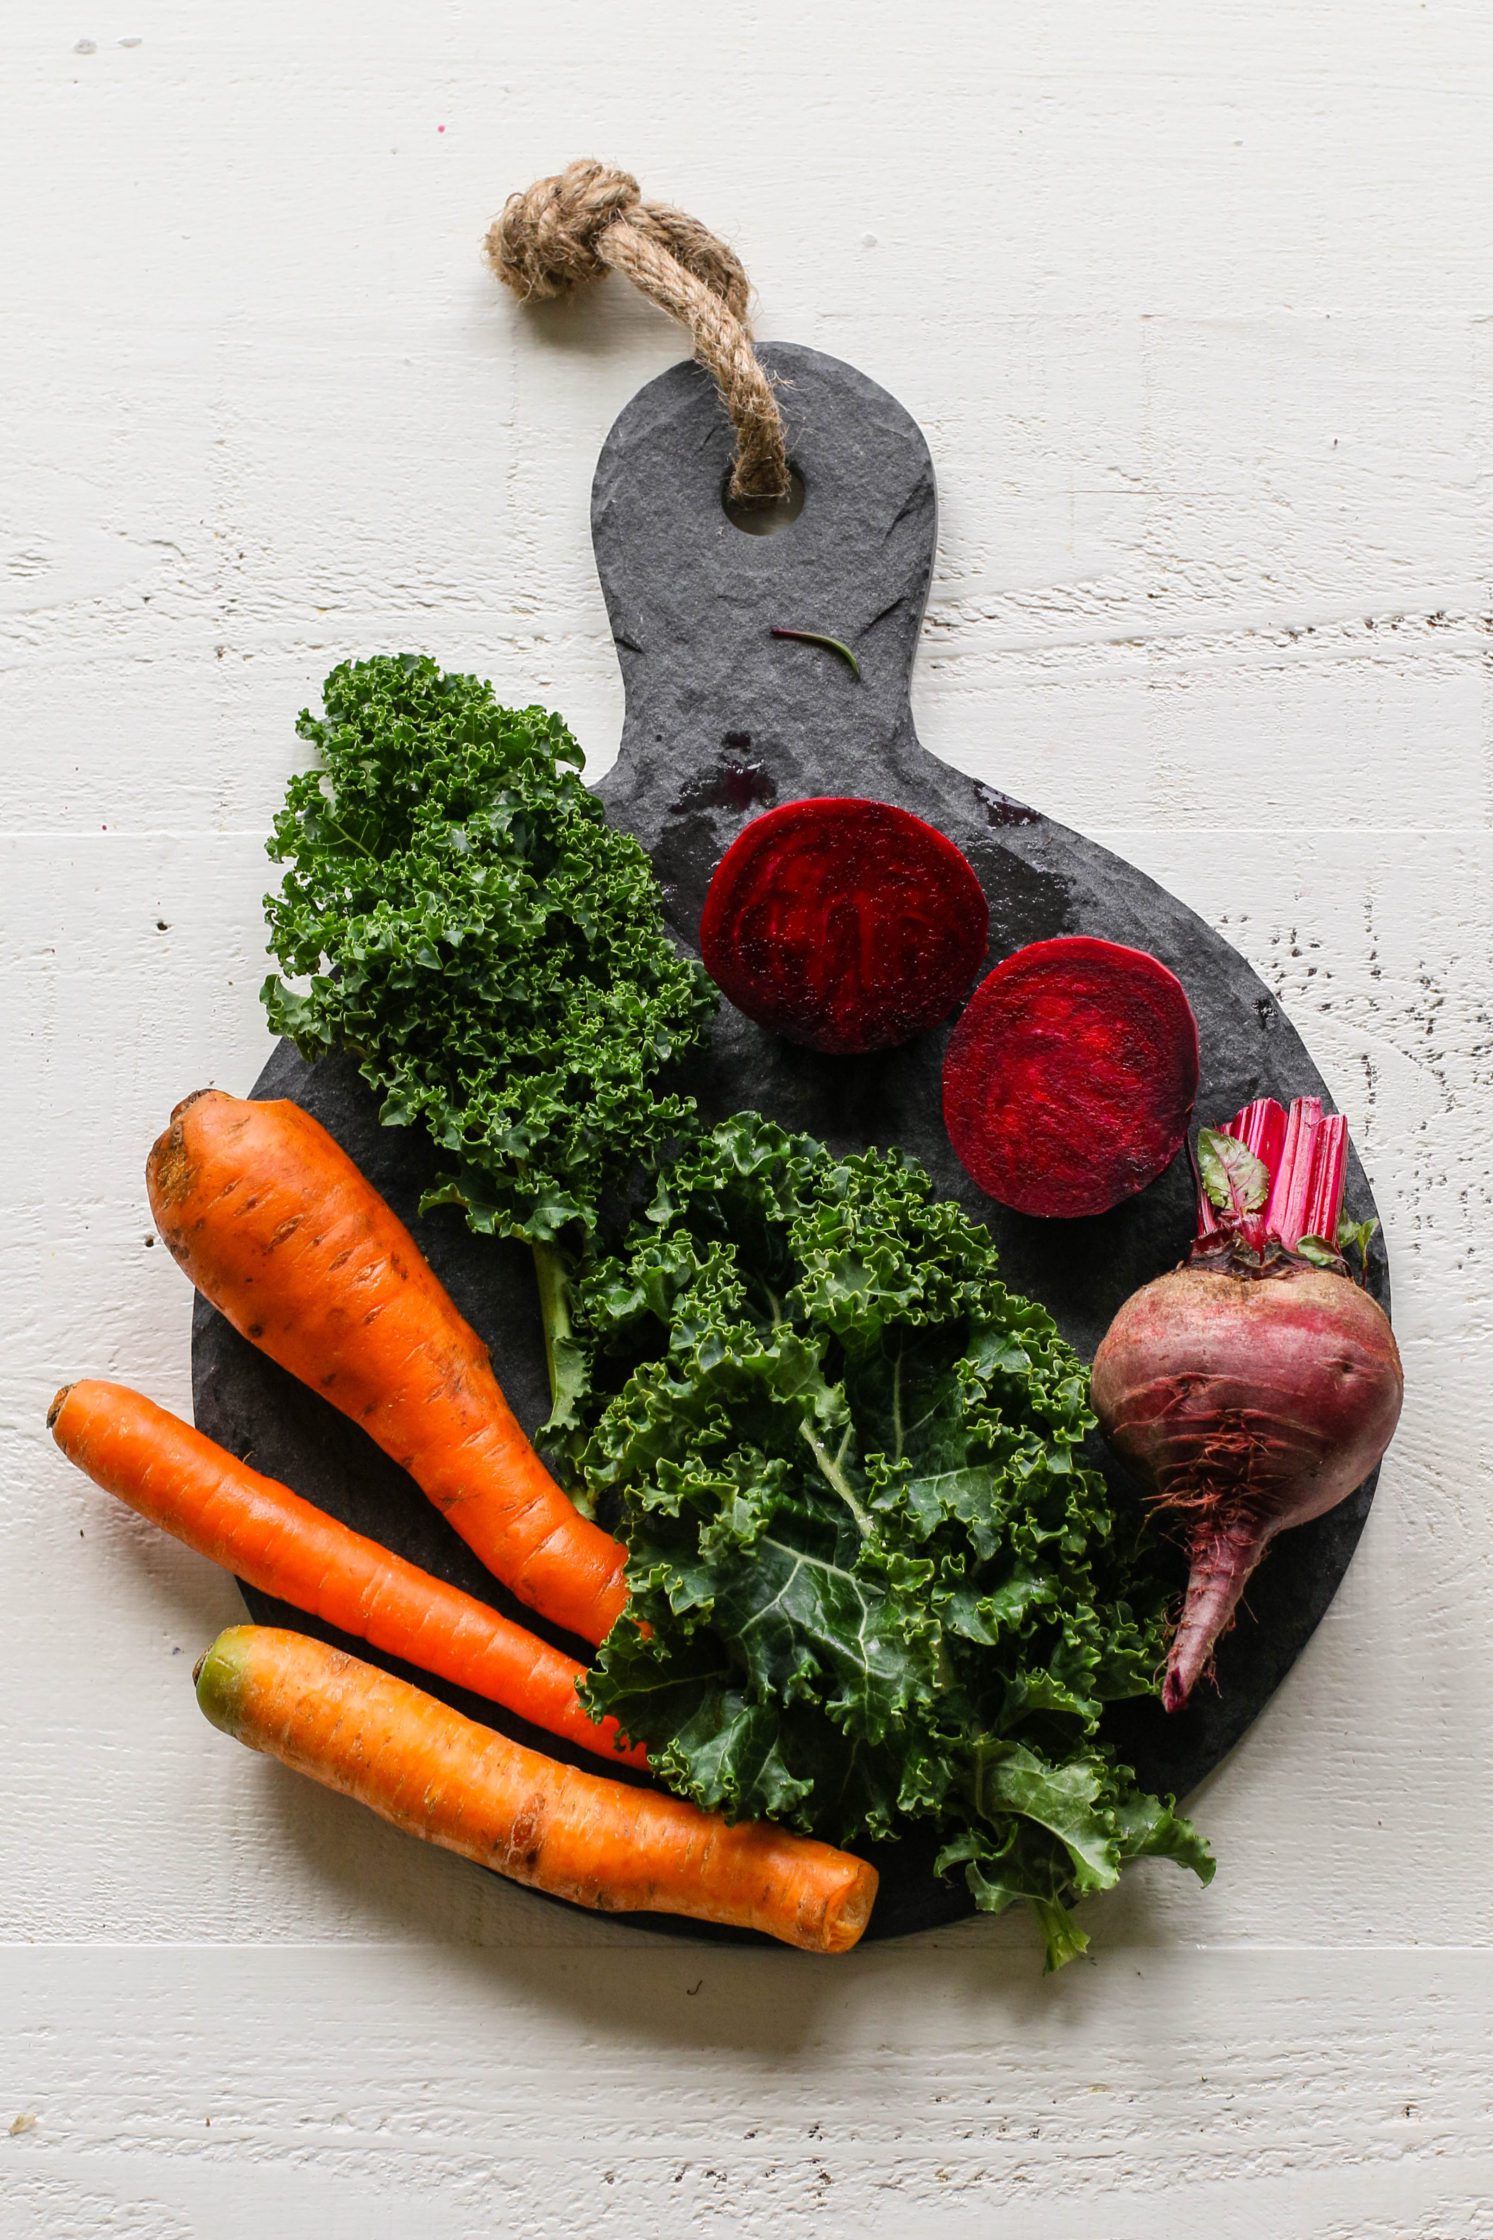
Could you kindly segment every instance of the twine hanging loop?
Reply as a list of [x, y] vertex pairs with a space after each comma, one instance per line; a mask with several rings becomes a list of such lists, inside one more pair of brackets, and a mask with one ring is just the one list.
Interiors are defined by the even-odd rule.
[[485, 255], [496, 275], [521, 299], [556, 297], [616, 269], [690, 331], [695, 356], [711, 372], [736, 432], [737, 449], [728, 493], [733, 499], [760, 503], [787, 496], [790, 480], [783, 424], [770, 378], [755, 353], [748, 323], [749, 281], [735, 253], [699, 222], [668, 205], [645, 200], [632, 175], [585, 158], [511, 198], [486, 235]]

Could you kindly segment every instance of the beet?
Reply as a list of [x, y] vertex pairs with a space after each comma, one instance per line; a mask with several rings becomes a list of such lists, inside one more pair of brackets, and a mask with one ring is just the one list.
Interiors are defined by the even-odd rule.
[[1185, 992], [1176, 975], [1147, 953], [1090, 937], [1062, 937], [1029, 945], [1004, 960], [977, 988], [951, 1039], [944, 1070], [944, 1118], [954, 1150], [978, 1187], [1003, 1204], [1029, 1215], [1073, 1217], [1100, 1214], [1145, 1187], [1164, 1171], [1183, 1144], [1199, 1078], [1199, 1032]]
[[1110, 1445], [1146, 1477], [1157, 1509], [1176, 1518], [1189, 1547], [1190, 1581], [1168, 1658], [1162, 1698], [1168, 1711], [1182, 1708], [1237, 1609], [1245, 1585], [1277, 1533], [1326, 1513], [1355, 1490], [1379, 1461], [1396, 1427], [1403, 1394], [1402, 1367], [1389, 1321], [1335, 1252], [1347, 1145], [1345, 1123], [1322, 1114], [1318, 1099], [1300, 1099], [1287, 1116], [1272, 1099], [1251, 1105], [1223, 1134], [1233, 1142], [1272, 1150], [1273, 1163], [1253, 1152], [1225, 1170], [1205, 1156], [1199, 1239], [1190, 1264], [1147, 1285], [1124, 1304], [1099, 1347], [1093, 1369], [1092, 1402]]
[[728, 998], [748, 1016], [795, 1042], [832, 1054], [856, 1054], [892, 1047], [940, 1023], [963, 994], [985, 954], [989, 908], [966, 856], [944, 835], [908, 811], [877, 801], [840, 797], [802, 799], [770, 810], [747, 825], [715, 869], [701, 918], [700, 947], [706, 967]]

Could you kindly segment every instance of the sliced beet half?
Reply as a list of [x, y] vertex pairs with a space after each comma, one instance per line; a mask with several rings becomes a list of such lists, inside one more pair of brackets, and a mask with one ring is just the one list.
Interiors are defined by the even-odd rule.
[[731, 1002], [751, 1018], [791, 1040], [830, 1054], [864, 1053], [894, 1046], [942, 1022], [963, 995], [985, 955], [989, 912], [979, 881], [964, 854], [943, 834], [907, 810], [865, 798], [806, 798], [768, 811], [750, 823], [723, 856], [712, 878], [700, 924], [703, 963]]
[[1164, 1171], [1183, 1144], [1200, 1078], [1197, 1024], [1182, 984], [1170, 970], [1146, 952], [1087, 937], [1064, 937], [1028, 945], [1001, 962], [976, 989], [950, 1041], [944, 1068], [944, 1115], [953, 1149], [973, 1179], [991, 1198], [1026, 1215], [1070, 1217], [1100, 1214], [1145, 1187]]

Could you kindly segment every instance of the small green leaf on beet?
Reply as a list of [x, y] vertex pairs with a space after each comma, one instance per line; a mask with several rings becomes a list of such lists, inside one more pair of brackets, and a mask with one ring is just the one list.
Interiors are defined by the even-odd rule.
[[1340, 1222], [1337, 1233], [1337, 1248], [1339, 1253], [1345, 1256], [1351, 1250], [1356, 1250], [1361, 1263], [1366, 1267], [1370, 1247], [1380, 1225], [1376, 1217], [1371, 1217], [1363, 1221], [1355, 1223], [1345, 1218]]
[[1217, 1129], [1202, 1128], [1198, 1140], [1198, 1157], [1203, 1186], [1213, 1207], [1236, 1221], [1263, 1209], [1268, 1198], [1271, 1178], [1267, 1166], [1238, 1139]]
[[1342, 1256], [1329, 1241], [1319, 1236], [1307, 1235], [1299, 1239], [1296, 1249], [1300, 1256], [1316, 1265], [1326, 1267], [1338, 1267]]

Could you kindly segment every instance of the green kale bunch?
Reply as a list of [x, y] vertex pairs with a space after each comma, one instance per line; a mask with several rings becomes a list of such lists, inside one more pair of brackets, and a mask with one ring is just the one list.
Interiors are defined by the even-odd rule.
[[1169, 1802], [1145, 1794], [1098, 1734], [1105, 1704], [1150, 1692], [1164, 1648], [1168, 1584], [1148, 1567], [1134, 1512], [1119, 1509], [1081, 1451], [1092, 1424], [1085, 1371], [1044, 1310], [999, 1283], [991, 1240], [907, 1158], [873, 1151], [843, 1159], [750, 1113], [688, 1141], [616, 1255], [593, 1257], [572, 1282], [571, 1378], [552, 1430], [591, 1502], [616, 1518], [630, 1550], [631, 1609], [600, 1650], [584, 1699], [648, 1745], [656, 1771], [682, 1794], [733, 1817], [771, 1815], [841, 1843], [937, 1827], [941, 1869], [961, 1868], [981, 1909], [1031, 1904], [1056, 1967], [1087, 1943], [1068, 1912], [1075, 1897], [1113, 1885], [1128, 1859], [1163, 1854], [1211, 1877], [1211, 1854]]
[[382, 1101], [384, 1122], [423, 1127], [448, 1164], [428, 1202], [460, 1202], [474, 1227], [545, 1244], [572, 1226], [589, 1235], [603, 1194], [652, 1161], [694, 1112], [690, 1101], [659, 1090], [663, 1069], [700, 1039], [717, 1000], [703, 969], [676, 950], [664, 927], [659, 888], [644, 850], [607, 824], [601, 805], [581, 782], [582, 753], [561, 718], [539, 708], [503, 709], [482, 680], [443, 672], [428, 657], [384, 656], [339, 666], [325, 682], [323, 717], [302, 714], [297, 731], [319, 750], [320, 767], [293, 778], [268, 851], [288, 867], [280, 893], [266, 898], [271, 948], [285, 974], [310, 979], [302, 993], [272, 975], [262, 991], [270, 1022], [311, 1058], [347, 1048]]

